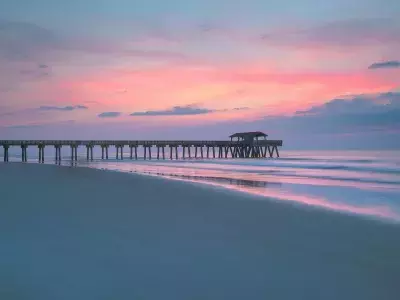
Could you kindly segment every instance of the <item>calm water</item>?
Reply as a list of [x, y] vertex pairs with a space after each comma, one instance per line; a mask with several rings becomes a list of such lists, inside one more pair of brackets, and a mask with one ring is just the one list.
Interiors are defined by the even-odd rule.
[[[243, 192], [258, 194], [281, 201], [289, 201], [300, 204], [322, 207], [327, 209], [389, 220], [400, 221], [400, 151], [394, 152], [385, 151], [379, 152], [357, 151], [330, 152], [326, 151], [303, 151], [289, 152], [281, 152], [281, 159], [251, 159], [241, 160], [237, 159], [195, 160], [145, 160], [132, 161], [128, 159], [121, 161], [112, 160], [106, 161], [96, 160], [88, 163], [83, 157], [78, 161], [77, 165], [123, 172], [133, 172], [165, 177], [173, 179], [200, 182], [224, 187]], [[66, 157], [62, 164], [71, 164]], [[52, 154], [47, 160], [54, 159]], [[127, 152], [124, 157], [129, 157]]]

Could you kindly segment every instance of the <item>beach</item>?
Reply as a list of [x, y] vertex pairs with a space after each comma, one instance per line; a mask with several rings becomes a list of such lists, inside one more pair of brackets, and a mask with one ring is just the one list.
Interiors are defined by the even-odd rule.
[[64, 300], [71, 299], [291, 299], [398, 299], [400, 292], [400, 225], [312, 207], [303, 207], [287, 202], [270, 201], [266, 198], [215, 187], [161, 178], [78, 167], [10, 163], [0, 165], [0, 299]]

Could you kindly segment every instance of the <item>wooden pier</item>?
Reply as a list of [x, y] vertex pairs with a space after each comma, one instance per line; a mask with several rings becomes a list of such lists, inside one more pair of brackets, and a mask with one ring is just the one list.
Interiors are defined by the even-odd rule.
[[[250, 158], [268, 158], [279, 157], [278, 147], [282, 147], [282, 140], [267, 140], [267, 135], [261, 132], [246, 132], [244, 133], [237, 133], [230, 136], [230, 140], [212, 141], [196, 141], [188, 140], [184, 141], [166, 140], [157, 140], [153, 141], [145, 140], [45, 140], [0, 140], [0, 145], [4, 150], [4, 161], [9, 162], [9, 151], [10, 147], [20, 147], [22, 152], [22, 162], [27, 162], [27, 148], [30, 146], [38, 148], [38, 156], [39, 162], [44, 162], [44, 151], [45, 147], [54, 147], [55, 151], [55, 161], [61, 161], [61, 147], [69, 147], [71, 151], [70, 159], [75, 162], [78, 157], [78, 147], [86, 147], [86, 156], [87, 160], [94, 160], [93, 151], [94, 147], [101, 147], [101, 159], [109, 160], [109, 147], [115, 147], [116, 151], [116, 159], [124, 160], [124, 147], [129, 148], [129, 158], [138, 160], [138, 148], [142, 147], [144, 151], [143, 159], [173, 159], [195, 159]], [[152, 149], [156, 148], [156, 156], [152, 156]], [[181, 157], [177, 154], [181, 152]]]

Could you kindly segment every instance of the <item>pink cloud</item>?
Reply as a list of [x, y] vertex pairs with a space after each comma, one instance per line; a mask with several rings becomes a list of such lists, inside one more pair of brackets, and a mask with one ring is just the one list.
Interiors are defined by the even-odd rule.
[[288, 114], [331, 99], [339, 95], [382, 92], [395, 88], [396, 83], [394, 79], [366, 72], [356, 72], [316, 73], [308, 72], [286, 73], [255, 68], [253, 65], [239, 65], [228, 67], [196, 66], [167, 66], [136, 71], [122, 70], [106, 70], [101, 73], [72, 78], [59, 83], [59, 89], [74, 92], [76, 99], [85, 99], [89, 101], [97, 101], [99, 108], [128, 112], [166, 109], [176, 106], [183, 106], [199, 103], [210, 109], [222, 109], [247, 106], [257, 110], [250, 112], [232, 112], [219, 115], [199, 116], [191, 116], [192, 119], [216, 118], [230, 118], [256, 117], [265, 114]]
[[[216, 26], [205, 26], [197, 28], [196, 35], [182, 34], [179, 39], [171, 39], [160, 36], [144, 36], [140, 39], [127, 40], [93, 41], [76, 40], [68, 51], [63, 44], [61, 57], [65, 56], [65, 62], [61, 59], [51, 67], [51, 76], [37, 80], [22, 79], [18, 70], [20, 63], [7, 64], [7, 73], [0, 74], [0, 79], [5, 78], [8, 86], [18, 81], [18, 89], [8, 93], [7, 97], [14, 107], [50, 106], [77, 105], [91, 103], [91, 109], [76, 116], [78, 121], [101, 122], [96, 116], [103, 112], [121, 112], [127, 115], [136, 111], [165, 110], [177, 106], [186, 106], [194, 103], [215, 112], [206, 115], [156, 117], [164, 122], [204, 122], [241, 119], [256, 119], [266, 115], [290, 114], [324, 102], [341, 95], [385, 92], [398, 87], [399, 69], [388, 72], [369, 72], [366, 68], [384, 52], [366, 43], [376, 37], [382, 37], [378, 40], [394, 44], [398, 42], [397, 25], [391, 22], [363, 21], [351, 21], [332, 24], [306, 30], [283, 32], [264, 36], [263, 43], [251, 41], [249, 33], [239, 32]], [[209, 41], [222, 36], [233, 41], [238, 37], [237, 47], [232, 47], [235, 43], [224, 45], [212, 44], [211, 50], [200, 51], [203, 56], [193, 59], [189, 42], [197, 39]], [[335, 51], [343, 45], [365, 45], [359, 52]], [[236, 107], [251, 107], [248, 111], [228, 111]], [[223, 62], [208, 57], [220, 57]], [[281, 50], [289, 45], [291, 51]]]

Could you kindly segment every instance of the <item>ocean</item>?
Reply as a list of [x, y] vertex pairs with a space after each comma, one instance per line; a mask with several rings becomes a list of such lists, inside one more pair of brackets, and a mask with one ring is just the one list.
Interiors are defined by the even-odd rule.
[[[111, 159], [106, 162], [98, 159], [88, 162], [83, 151], [75, 165], [86, 167], [124, 172], [138, 173], [206, 184], [230, 189], [235, 191], [255, 194], [278, 201], [289, 201], [295, 205], [302, 205], [311, 208], [319, 208], [386, 221], [400, 222], [400, 151], [281, 151], [281, 157], [272, 159], [222, 159], [204, 160], [200, 159], [160, 160], [155, 159], [149, 160], [129, 160], [129, 153], [125, 153], [124, 160]], [[54, 153], [46, 156], [46, 163], [54, 163]], [[71, 165], [70, 159], [66, 155], [61, 163], [65, 165]], [[11, 160], [18, 161], [18, 153]], [[115, 153], [110, 153], [110, 157], [115, 157]], [[95, 153], [95, 157], [100, 157], [99, 153]], [[31, 162], [38, 161], [31, 157]]]

